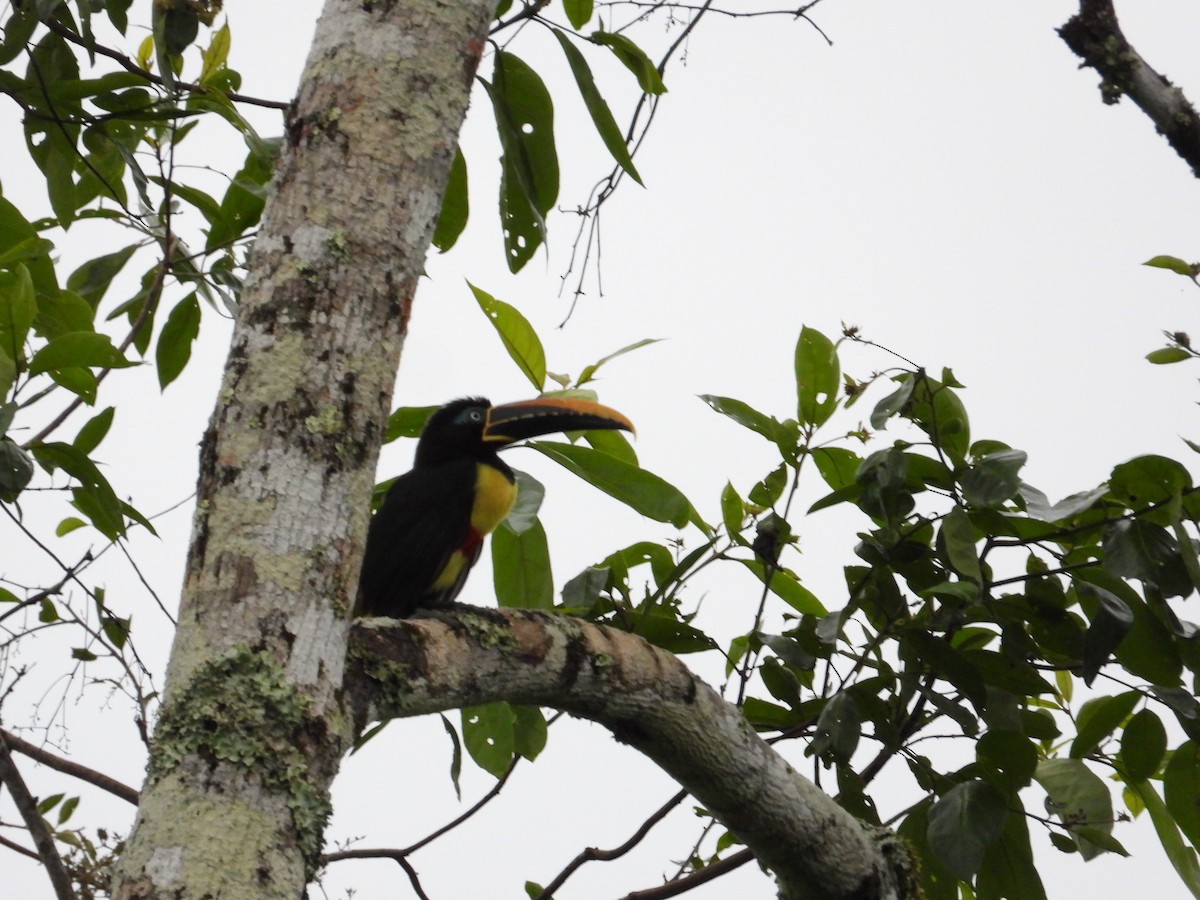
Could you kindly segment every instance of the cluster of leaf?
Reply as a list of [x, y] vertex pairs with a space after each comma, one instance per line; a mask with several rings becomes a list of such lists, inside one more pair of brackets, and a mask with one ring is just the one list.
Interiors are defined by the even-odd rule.
[[[0, 92], [20, 110], [30, 164], [26, 173], [16, 158], [6, 171], [5, 188], [41, 177], [45, 201], [36, 212], [12, 192], [0, 198], [0, 502], [10, 536], [22, 529], [41, 561], [60, 568], [34, 585], [17, 566], [24, 558], [12, 540], [1, 575], [14, 590], [0, 588], [1, 651], [50, 627], [70, 632], [70, 662], [59, 684], [71, 684], [88, 673], [131, 697], [144, 724], [155, 695], [130, 639], [132, 610], [115, 610], [85, 570], [135, 526], [154, 532], [148, 517], [124, 499], [105, 474], [101, 446], [119, 417], [116, 405], [100, 405], [102, 384], [118, 369], [153, 368], [163, 389], [178, 377], [189, 361], [203, 306], [233, 308], [248, 245], [260, 214], [274, 156], [273, 146], [257, 137], [229, 100], [241, 80], [226, 64], [231, 39], [227, 28], [218, 29], [194, 62], [195, 82], [177, 81], [188, 68], [181, 56], [220, 3], [158, 2], [149, 11], [154, 31], [131, 57], [118, 51], [129, 27], [130, 0], [40, 0], [9, 5], [0, 34]], [[247, 162], [218, 200], [181, 177], [209, 177], [177, 164], [177, 149], [204, 116], [214, 114], [237, 129], [251, 148]], [[65, 560], [48, 535], [30, 532], [25, 510], [34, 499], [69, 504], [54, 532], [58, 538], [87, 527], [103, 540], [73, 560]], [[114, 848], [90, 841], [82, 832], [58, 830], [58, 839], [74, 848], [68, 863], [83, 895], [100, 892]], [[57, 243], [95, 253], [72, 270], [61, 269]], [[203, 219], [202, 233], [193, 239], [185, 228], [189, 206]], [[3, 686], [5, 697], [22, 674], [6, 670]], [[76, 803], [70, 800], [61, 806], [60, 826]], [[102, 678], [97, 660], [111, 666], [112, 679]], [[96, 34], [116, 35], [107, 47]]]
[[[733, 398], [705, 396], [710, 407], [770, 442], [780, 459], [742, 498], [731, 484], [720, 495], [721, 525], [708, 525], [680, 492], [641, 468], [619, 434], [585, 435], [583, 443], [535, 442], [541, 452], [651, 519], [698, 528], [702, 539], [689, 551], [642, 541], [614, 552], [566, 583], [556, 604], [545, 534], [535, 516], [542, 488], [523, 476], [519, 505], [491, 541], [496, 593], [501, 605], [557, 609], [628, 630], [676, 653], [716, 648], [683, 602], [685, 587], [715, 561], [743, 566], [759, 577], [763, 592], [753, 628], [721, 649], [747, 719], [775, 743], [800, 740], [817, 776], [832, 768], [839, 802], [866, 822], [881, 823], [871, 786], [890, 762], [906, 766], [917, 793], [913, 805], [888, 819], [921, 857], [921, 883], [930, 898], [1045, 896], [1032, 856], [1029, 823], [1034, 822], [1060, 850], [1090, 858], [1104, 852], [1125, 853], [1115, 834], [1114, 785], [1130, 815], [1148, 814], [1182, 882], [1200, 897], [1200, 871], [1193, 848], [1200, 840], [1200, 706], [1193, 692], [1200, 656], [1195, 626], [1179, 617], [1178, 603], [1200, 587], [1195, 531], [1200, 518], [1200, 495], [1183, 465], [1158, 455], [1117, 464], [1107, 482], [1054, 504], [1019, 477], [1026, 455], [996, 440], [974, 439], [954, 374], [904, 370], [870, 380], [892, 385], [862, 426], [824, 438], [831, 416], [861, 400], [871, 384], [842, 375], [838, 350], [855, 332], [837, 342], [805, 327], [795, 353], [797, 401], [794, 417], [777, 419]], [[864, 519], [842, 592], [819, 600], [785, 564], [802, 519], [835, 507], [854, 508]], [[463, 716], [468, 745], [489, 748], [476, 761], [499, 776], [530, 737], [511, 710]], [[513, 358], [540, 391], [547, 377], [541, 343], [518, 311], [476, 288], [476, 296]], [[781, 602], [787, 627], [777, 635], [760, 630], [767, 601]], [[401, 410], [393, 417], [415, 435], [423, 410]], [[577, 390], [595, 371], [590, 366], [576, 383], [555, 375], [559, 388]], [[930, 740], [960, 748], [930, 757], [921, 748]], [[803, 515], [793, 510], [796, 495], [814, 497]], [[886, 443], [881, 432], [890, 428], [906, 435]], [[537, 720], [537, 750], [546, 739]]]
[[[499, 206], [506, 260], [511, 272], [519, 272], [546, 240], [546, 215], [553, 209], [559, 193], [560, 171], [554, 133], [554, 107], [550, 92], [537, 72], [514, 53], [497, 47], [491, 81], [479, 78], [492, 104], [502, 152]], [[562, 49], [593, 124], [619, 169], [641, 184], [629, 146], [630, 138], [623, 134], [598, 87], [586, 57], [576, 44], [580, 42], [606, 48], [633, 74], [644, 96], [658, 96], [666, 91], [660, 72], [641, 47], [626, 35], [598, 29], [585, 37], [579, 32], [594, 16], [591, 0], [563, 0], [564, 11], [574, 30], [565, 30], [539, 15], [534, 18], [551, 32]], [[457, 150], [432, 243], [443, 252], [454, 245], [466, 225], [469, 216], [467, 167], [461, 149]], [[499, 5], [495, 18], [502, 20], [512, 3], [507, 0]]]

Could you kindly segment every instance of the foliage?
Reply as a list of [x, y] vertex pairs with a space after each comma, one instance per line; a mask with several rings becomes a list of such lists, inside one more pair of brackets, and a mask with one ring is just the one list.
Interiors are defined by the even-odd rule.
[[[673, 653], [720, 653], [731, 699], [779, 751], [810, 760], [815, 776], [835, 778], [838, 801], [863, 821], [893, 825], [920, 857], [922, 888], [931, 899], [957, 897], [1045, 896], [1033, 861], [1031, 829], [1068, 854], [1125, 853], [1116, 834], [1123, 819], [1147, 814], [1186, 889], [1200, 897], [1200, 707], [1193, 690], [1200, 659], [1195, 626], [1181, 618], [1181, 605], [1200, 585], [1197, 490], [1185, 465], [1163, 456], [1145, 456], [1116, 465], [1107, 481], [1054, 503], [1020, 477], [1027, 455], [997, 439], [973, 437], [962, 386], [951, 373], [907, 365], [858, 379], [845, 372], [846, 348], [870, 345], [852, 329], [835, 338], [805, 327], [794, 349], [795, 406], [772, 414], [730, 397], [704, 396], [712, 410], [766, 443], [776, 458], [752, 484], [726, 484], [700, 506], [640, 464], [628, 440], [612, 431], [534, 445], [541, 453], [643, 516], [681, 530], [679, 539], [603, 548], [589, 567], [555, 587], [548, 536], [536, 514], [541, 487], [523, 475], [522, 501], [492, 541], [496, 594], [501, 605], [553, 609], [631, 632]], [[0, 501], [12, 521], [40, 544], [21, 516], [34, 488], [51, 490], [65, 502], [55, 535], [90, 528], [103, 547], [122, 546], [132, 529], [154, 530], [148, 517], [106, 478], [98, 450], [120, 418], [120, 404], [101, 395], [114, 371], [152, 369], [164, 391], [184, 372], [205, 316], [233, 312], [279, 144], [259, 136], [239, 111], [241, 78], [228, 64], [231, 33], [212, 19], [216, 4], [156, 2], [150, 32], [133, 59], [98, 52], [97, 32], [127, 35], [129, 1], [21, 3], [6, 18], [0, 52], [0, 90], [22, 109], [30, 156], [45, 182], [49, 215], [35, 215], [0, 197]], [[553, 95], [542, 77], [506, 46], [495, 48], [483, 87], [494, 111], [501, 154], [499, 201], [506, 262], [515, 273], [546, 241], [546, 216], [560, 198]], [[4, 651], [42, 628], [69, 628], [77, 636], [67, 666], [112, 662], [110, 683], [131, 696], [144, 730], [157, 695], [133, 647], [131, 611], [111, 606], [103, 589], [81, 578], [97, 553], [88, 552], [51, 583], [0, 591], [0, 622], [26, 610], [37, 619], [5, 641]], [[623, 31], [593, 29], [593, 3], [563, 0], [564, 25], [537, 18], [556, 40], [613, 170], [590, 214], [624, 175], [642, 183], [633, 158], [645, 125], [621, 130], [588, 60], [611, 53], [650, 105], [664, 93], [663, 68]], [[548, 724], [541, 711], [496, 704], [462, 711], [461, 738], [450, 721], [456, 780], [461, 748], [498, 779], [546, 745]], [[471, 291], [520, 371], [536, 389], [590, 397], [596, 369], [650, 342], [640, 340], [583, 368], [577, 378], [554, 374], [535, 329], [514, 306], [472, 285]], [[795, 544], [837, 511], [854, 517], [858, 531], [843, 591], [817, 596], [794, 569]], [[752, 574], [756, 600], [740, 635], [709, 633], [695, 596], [716, 567]], [[219, 189], [175, 163], [200, 122], [232, 128], [249, 149], [242, 167]], [[58, 808], [58, 841], [71, 848], [78, 884], [94, 886], [119, 843], [63, 828], [78, 800], [44, 800], [43, 816]], [[468, 159], [457, 152], [433, 244], [447, 252], [468, 224]], [[83, 222], [106, 225], [116, 242], [65, 274], [58, 267], [58, 245]], [[431, 408], [400, 408], [389, 419], [387, 439], [415, 438]], [[883, 772], [912, 786], [907, 808], [883, 812], [876, 788]], [[1176, 331], [1148, 360], [1164, 365], [1196, 357], [1186, 333]], [[710, 857], [694, 852], [685, 868], [700, 869], [733, 850], [737, 836], [725, 834]], [[1146, 263], [1196, 281], [1196, 265], [1160, 255]], [[63, 430], [84, 407], [98, 408], [66, 439]], [[849, 418], [868, 395], [874, 399], [865, 425]], [[959, 752], [926, 753], [932, 739]], [[204, 24], [208, 44], [190, 56]], [[786, 628], [763, 630], [781, 614]]]

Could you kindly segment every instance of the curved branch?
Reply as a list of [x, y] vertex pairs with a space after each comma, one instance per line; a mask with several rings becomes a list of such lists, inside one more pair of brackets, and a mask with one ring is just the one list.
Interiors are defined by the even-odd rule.
[[137, 790], [100, 772], [58, 756], [22, 739], [8, 731], [0, 728], [0, 740], [5, 741], [10, 748], [33, 760], [58, 771], [89, 783], [118, 797], [136, 806], [139, 794]]
[[650, 757], [737, 835], [778, 879], [781, 899], [826, 900], [901, 896], [897, 877], [863, 825], [793, 769], [754, 732], [737, 709], [725, 701], [674, 656], [630, 634], [563, 616], [528, 610], [488, 610], [457, 606], [412, 620], [365, 619], [354, 626], [345, 686], [358, 729], [374, 719], [417, 715], [501, 700], [557, 708], [605, 725], [619, 739]]
[[31, 795], [13, 760], [5, 738], [0, 735], [0, 782], [7, 788], [14, 803], [23, 819], [58, 900], [76, 900], [76, 896], [69, 876], [54, 841], [53, 835], [38, 809], [36, 800]]
[[1101, 91], [1105, 104], [1115, 104], [1123, 93], [1145, 112], [1178, 155], [1189, 165], [1196, 176], [1200, 178], [1200, 115], [1181, 90], [1152, 68], [1128, 42], [1121, 30], [1111, 0], [1080, 0], [1080, 11], [1061, 27], [1058, 33], [1073, 52], [1102, 76]]

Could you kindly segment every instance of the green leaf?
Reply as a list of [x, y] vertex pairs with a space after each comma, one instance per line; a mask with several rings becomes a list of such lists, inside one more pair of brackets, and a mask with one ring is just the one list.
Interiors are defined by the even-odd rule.
[[841, 764], [848, 764], [858, 744], [862, 729], [862, 714], [856, 701], [848, 691], [843, 690], [836, 694], [826, 703], [819, 716], [813, 738], [805, 752], [809, 755], [818, 756], [828, 753]]
[[196, 294], [194, 292], [172, 309], [161, 331], [156, 350], [156, 366], [160, 388], [163, 389], [178, 377], [190, 358], [193, 343], [198, 336], [201, 314]]
[[[268, 184], [274, 172], [274, 164], [282, 147], [278, 140], [264, 141], [250, 130], [247, 135], [250, 148], [243, 166], [234, 176], [221, 201], [219, 215], [211, 224], [205, 245], [206, 253], [228, 247], [245, 235], [247, 231], [259, 223], [265, 204]], [[233, 123], [237, 128], [240, 117], [222, 95], [213, 94], [225, 101], [216, 105], [216, 110], [227, 118], [234, 117]]]
[[982, 572], [976, 545], [976, 540], [973, 526], [965, 510], [956, 505], [944, 518], [940, 530], [939, 535], [945, 546], [948, 559], [955, 572], [977, 584], [982, 584]]
[[470, 756], [480, 767], [498, 779], [504, 775], [511, 763], [515, 750], [515, 738], [514, 731], [515, 715], [508, 703], [498, 702], [480, 706], [462, 708], [461, 712], [463, 741]]
[[553, 581], [546, 535], [541, 523], [535, 518], [531, 526], [519, 534], [504, 526], [498, 527], [492, 536], [491, 547], [494, 585], [499, 606], [509, 608], [551, 609], [553, 605]]
[[121, 368], [135, 365], [121, 354], [107, 335], [91, 332], [73, 332], [58, 336], [50, 341], [35, 354], [29, 365], [30, 375], [70, 368]]
[[724, 415], [746, 428], [773, 442], [779, 438], [782, 426], [775, 418], [762, 413], [742, 401], [731, 398], [712, 395], [700, 395], [700, 399], [715, 411]]
[[855, 475], [862, 463], [862, 458], [848, 449], [836, 447], [822, 447], [811, 451], [811, 456], [825, 482], [835, 491], [855, 485]]
[[1018, 796], [1010, 796], [1009, 803], [1012, 808], [1004, 822], [1004, 827], [999, 839], [992, 843], [986, 851], [976, 882], [976, 900], [1016, 900], [1046, 900], [1046, 894], [1033, 859], [1025, 813]]
[[1039, 763], [1035, 778], [1048, 795], [1054, 811], [1063, 823], [1072, 829], [1072, 836], [1079, 851], [1086, 861], [1100, 854], [1101, 849], [1092, 842], [1074, 832], [1075, 826], [1086, 826], [1099, 829], [1106, 834], [1112, 834], [1113, 812], [1110, 793], [1104, 781], [1080, 759], [1049, 759]]
[[681, 529], [691, 517], [691, 504], [677, 489], [656, 475], [590, 448], [558, 442], [536, 441], [528, 445], [554, 460], [593, 485], [643, 515], [660, 522], [668, 522]]
[[517, 754], [531, 761], [535, 760], [547, 743], [548, 733], [546, 719], [539, 708], [526, 706], [511, 706], [514, 717], [514, 749]]
[[[1148, 781], [1141, 781], [1130, 785], [1147, 810], [1166, 854], [1177, 874], [1194, 898], [1200, 898], [1200, 866], [1197, 862], [1196, 851], [1181, 840], [1177, 824], [1179, 817], [1163, 801]], [[1197, 838], [1189, 833], [1189, 838], [1194, 844]], [[1192, 785], [1196, 786], [1197, 782], [1193, 778]], [[1198, 808], [1193, 804], [1193, 811]]]
[[1021, 496], [1026, 502], [1026, 509], [1030, 516], [1045, 522], [1057, 522], [1067, 520], [1090, 509], [1108, 493], [1108, 486], [1101, 486], [1091, 490], [1070, 495], [1054, 505], [1050, 505], [1045, 495], [1025, 484], [1021, 485]]
[[1143, 263], [1144, 266], [1162, 268], [1193, 279], [1200, 273], [1200, 264], [1190, 264], [1179, 258], [1167, 255], [1158, 255]]
[[[779, 569], [772, 572], [769, 589], [796, 611], [802, 614], [823, 617], [829, 612], [816, 596], [786, 571]], [[766, 583], [766, 575], [763, 563], [757, 560], [740, 560], [762, 582]]]
[[399, 407], [390, 414], [383, 443], [390, 443], [401, 437], [418, 438], [425, 424], [434, 411], [441, 407], [435, 406], [424, 407]]
[[753, 486], [750, 491], [748, 497], [751, 503], [763, 508], [770, 508], [778, 501], [787, 485], [788, 477], [788, 470], [785, 463], [781, 463], [762, 480]]
[[1195, 742], [1187, 740], [1175, 750], [1164, 771], [1163, 778], [1163, 790], [1167, 810], [1193, 846], [1200, 846], [1200, 753]]
[[959, 900], [958, 880], [942, 867], [928, 842], [928, 813], [931, 803], [927, 801], [919, 804], [912, 809], [897, 829], [897, 835], [906, 843], [920, 863], [914, 874], [918, 877], [924, 900]]
[[[552, 29], [567, 58], [570, 67], [587, 109], [604, 144], [619, 166], [639, 184], [644, 184], [634, 165], [633, 160], [623, 134], [616, 122], [607, 103], [596, 86], [592, 72], [584, 56], [567, 35], [557, 29]], [[571, 16], [571, 11], [568, 6], [568, 16], [577, 29], [591, 17], [591, 3], [587, 2], [586, 18], [577, 24]]]
[[1009, 449], [989, 453], [977, 460], [962, 478], [963, 496], [971, 505], [997, 508], [1016, 495], [1021, 484], [1019, 472], [1027, 460], [1027, 455], [1024, 451]]
[[[450, 770], [450, 775], [457, 797], [461, 801], [461, 793], [460, 780], [462, 764], [462, 746], [457, 731], [445, 713], [439, 714], [445, 730], [452, 741], [452, 754]], [[356, 752], [366, 740], [387, 724], [386, 721], [375, 726], [375, 730], [361, 738], [352, 752]]]
[[545, 495], [545, 487], [532, 476], [522, 471], [515, 471], [517, 490], [517, 496], [503, 523], [506, 528], [516, 535], [522, 534], [537, 523], [537, 515]]
[[1133, 715], [1125, 725], [1122, 736], [1120, 753], [1123, 771], [1128, 781], [1139, 781], [1150, 777], [1156, 773], [1165, 756], [1167, 745], [1167, 732], [1159, 716], [1152, 709], [1144, 708]]
[[936, 380], [924, 375], [916, 379], [911, 402], [906, 415], [929, 435], [936, 447], [940, 447], [957, 466], [965, 463], [971, 442], [968, 417], [964, 406], [954, 391]]
[[76, 450], [88, 456], [100, 444], [110, 429], [115, 413], [115, 407], [109, 407], [93, 417], [80, 429], [72, 443]]
[[736, 538], [740, 536], [744, 517], [744, 503], [731, 482], [727, 483], [721, 494], [720, 501], [722, 520], [727, 534], [731, 537]]
[[56, 528], [55, 533], [58, 538], [81, 528], [86, 527], [86, 522], [76, 517], [67, 517], [62, 520]]
[[22, 264], [16, 264], [12, 269], [0, 272], [0, 354], [17, 363], [24, 359], [24, 344], [37, 312], [33, 283], [29, 270]]
[[798, 418], [803, 425], [819, 426], [829, 419], [836, 407], [841, 380], [840, 367], [835, 344], [823, 334], [806, 326], [802, 328], [795, 352], [795, 371], [797, 384]]
[[609, 48], [625, 67], [634, 74], [642, 91], [648, 94], [659, 95], [667, 91], [657, 68], [641, 48], [628, 38], [623, 35], [600, 30], [593, 33], [588, 39], [592, 42]]
[[499, 335], [510, 356], [537, 390], [543, 390], [546, 377], [546, 367], [544, 349], [536, 333], [526, 318], [512, 306], [467, 282], [481, 308]]
[[1186, 360], [1193, 358], [1193, 354], [1183, 347], [1177, 346], [1170, 346], [1157, 349], [1147, 354], [1145, 358], [1151, 363], [1158, 365], [1170, 364]]
[[976, 742], [976, 755], [979, 760], [990, 764], [1008, 776], [1012, 790], [1018, 790], [1028, 785], [1032, 779], [1038, 760], [1037, 747], [1030, 737], [1018, 731], [1000, 730], [990, 730]]
[[31, 479], [34, 473], [33, 463], [23, 449], [8, 437], [2, 437], [0, 441], [0, 500], [10, 503], [14, 502]]
[[590, 20], [593, 14], [593, 0], [563, 0], [564, 11], [573, 28], [580, 29]]
[[504, 234], [507, 265], [514, 274], [524, 266], [544, 241], [546, 233], [544, 217], [553, 206], [559, 191], [559, 169], [553, 131], [553, 102], [541, 78], [526, 64], [511, 53], [502, 50], [496, 54], [493, 84], [480, 79], [492, 102], [502, 149], [500, 203], [501, 223]]
[[1186, 468], [1176, 461], [1159, 455], [1144, 455], [1115, 466], [1110, 474], [1109, 487], [1112, 495], [1131, 508], [1168, 501], [1181, 491], [1186, 491], [1192, 487], [1192, 479]]
[[1129, 691], [1115, 696], [1093, 698], [1084, 704], [1076, 719], [1077, 735], [1070, 748], [1070, 756], [1074, 758], [1083, 758], [1092, 752], [1128, 718], [1142, 697], [1138, 691]]
[[940, 798], [929, 811], [927, 839], [938, 861], [947, 871], [967, 882], [980, 870], [986, 851], [1002, 834], [1008, 813], [1008, 804], [1003, 794], [992, 785], [979, 781], [969, 781], [955, 785]]
[[630, 352], [660, 341], [662, 339], [652, 338], [646, 338], [635, 342], [619, 349], [584, 368], [576, 382], [576, 387], [580, 387], [594, 379], [596, 371], [602, 366], [615, 359]]
[[885, 428], [887, 420], [902, 410], [909, 401], [915, 386], [916, 380], [912, 373], [905, 373], [894, 380], [900, 385], [897, 389], [877, 403], [870, 417], [870, 424], [873, 429], [878, 430]]
[[440, 252], [445, 253], [455, 244], [465, 228], [469, 218], [469, 190], [467, 166], [460, 147], [456, 145], [454, 158], [450, 169], [448, 182], [443, 196], [442, 204], [433, 235], [432, 243]]
[[66, 288], [82, 297], [94, 310], [98, 305], [120, 271], [139, 248], [140, 244], [133, 244], [115, 252], [99, 256], [86, 262], [73, 271], [67, 280]]

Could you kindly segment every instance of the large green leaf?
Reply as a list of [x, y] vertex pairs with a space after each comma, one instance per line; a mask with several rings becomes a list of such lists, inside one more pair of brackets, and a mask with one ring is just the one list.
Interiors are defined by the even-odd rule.
[[[771, 574], [769, 587], [771, 591], [782, 599], [793, 609], [802, 614], [823, 617], [829, 612], [817, 597], [786, 571], [777, 568]], [[762, 581], [766, 582], [766, 572], [763, 563], [757, 560], [742, 560], [743, 564]]]
[[134, 244], [117, 251], [99, 256], [84, 263], [74, 270], [68, 278], [66, 287], [84, 299], [94, 310], [112, 284], [113, 280], [141, 245]]
[[582, 28], [591, 18], [593, 14], [594, 0], [563, 0], [564, 10], [571, 25], [577, 29]]
[[517, 754], [531, 761], [535, 760], [547, 743], [548, 731], [545, 717], [539, 708], [526, 706], [510, 706], [514, 716], [514, 749]]
[[625, 35], [600, 30], [593, 33], [589, 38], [592, 42], [608, 47], [614, 54], [635, 76], [643, 92], [658, 95], [667, 91], [657, 68], [642, 49]]
[[848, 690], [843, 690], [833, 696], [824, 706], [818, 718], [814, 735], [805, 754], [817, 756], [828, 754], [842, 764], [848, 764], [860, 740], [862, 729], [862, 714], [857, 702]]
[[135, 365], [121, 354], [107, 335], [94, 332], [73, 332], [58, 336], [50, 341], [35, 354], [29, 365], [30, 375], [62, 369], [75, 368], [120, 368]]
[[962, 465], [966, 460], [971, 442], [968, 416], [960, 399], [950, 387], [926, 375], [921, 375], [917, 379], [906, 415], [929, 435], [934, 444], [947, 454], [955, 465]]
[[955, 785], [940, 798], [928, 812], [928, 842], [941, 866], [962, 880], [969, 881], [982, 866], [985, 852], [1001, 836], [1008, 813], [1008, 804], [1003, 793], [993, 786], [982, 781], [969, 781]]
[[1163, 788], [1166, 808], [1184, 834], [1194, 846], [1200, 846], [1200, 751], [1194, 741], [1186, 741], [1175, 750], [1164, 771]]
[[0, 437], [0, 500], [13, 503], [32, 478], [34, 471], [33, 465], [27, 454], [17, 444], [7, 437]]
[[525, 317], [515, 308], [467, 282], [481, 308], [499, 335], [510, 356], [538, 391], [543, 389], [546, 376], [546, 367], [544, 350], [538, 335]]
[[931, 803], [926, 801], [912, 809], [897, 829], [897, 835], [904, 840], [920, 862], [915, 868], [925, 900], [959, 900], [958, 881], [941, 866], [928, 841], [928, 813]]
[[468, 173], [465, 158], [456, 144], [455, 153], [432, 240], [433, 245], [441, 252], [447, 252], [457, 241], [469, 220], [469, 204]]
[[1006, 449], [986, 454], [976, 461], [962, 478], [963, 497], [970, 503], [977, 506], [998, 507], [1016, 495], [1021, 484], [1019, 472], [1027, 460], [1027, 454], [1021, 450]]
[[659, 476], [591, 448], [558, 442], [538, 441], [528, 445], [562, 465], [596, 487], [640, 513], [657, 521], [668, 522], [681, 529], [691, 517], [691, 504], [683, 494]]
[[518, 534], [503, 524], [493, 532], [491, 546], [494, 584], [498, 605], [507, 608], [551, 609], [554, 604], [553, 579], [546, 535], [540, 521], [535, 519], [530, 527]]
[[1114, 819], [1110, 792], [1105, 782], [1088, 767], [1084, 761], [1077, 759], [1051, 759], [1040, 762], [1034, 777], [1048, 795], [1054, 811], [1063, 823], [1068, 825], [1076, 845], [1084, 859], [1092, 859], [1103, 851], [1096, 843], [1076, 833], [1076, 829], [1085, 826], [1110, 836]]
[[974, 528], [965, 510], [961, 506], [956, 506], [943, 519], [939, 534], [940, 539], [944, 544], [949, 563], [956, 573], [977, 585], [982, 584], [982, 571], [977, 549]]
[[1009, 804], [1013, 807], [1006, 818], [1001, 836], [988, 847], [975, 883], [977, 900], [1046, 900], [1046, 894], [1033, 859], [1025, 813], [1017, 796], [1009, 796]]
[[[263, 141], [255, 137], [243, 166], [233, 177], [220, 204], [219, 215], [211, 224], [206, 242], [206, 252], [211, 252], [230, 245], [245, 235], [247, 231], [259, 222], [264, 208], [268, 183], [274, 171], [274, 163], [280, 149], [279, 141]], [[217, 111], [223, 113], [229, 107], [224, 103], [217, 105]], [[250, 128], [247, 138], [254, 134]]]
[[699, 397], [713, 410], [726, 416], [746, 428], [774, 442], [779, 438], [782, 426], [775, 418], [760, 412], [744, 402], [733, 398], [704, 394]]
[[[642, 180], [635, 167], [624, 137], [611, 112], [607, 103], [596, 86], [592, 72], [584, 56], [565, 33], [557, 29], [552, 30], [563, 50], [591, 118], [602, 140], [614, 159], [627, 174], [640, 184]], [[578, 24], [572, 23], [578, 29], [586, 20]]]
[[1120, 754], [1123, 772], [1129, 781], [1139, 781], [1150, 777], [1156, 773], [1165, 756], [1167, 748], [1167, 732], [1159, 716], [1152, 709], [1144, 708], [1133, 715], [1125, 725], [1122, 736]]
[[515, 750], [514, 722], [516, 717], [508, 703], [498, 702], [481, 706], [463, 708], [461, 712], [463, 741], [469, 754], [477, 765], [497, 778], [502, 777], [511, 763]]
[[1128, 691], [1115, 696], [1093, 698], [1085, 703], [1076, 717], [1077, 735], [1071, 746], [1070, 756], [1074, 758], [1084, 758], [1094, 751], [1100, 743], [1111, 735], [1131, 714], [1135, 706], [1143, 699], [1141, 693], [1136, 691]]
[[545, 239], [546, 233], [544, 217], [554, 205], [559, 189], [559, 169], [553, 131], [553, 103], [542, 79], [526, 63], [506, 50], [496, 54], [493, 82], [481, 81], [492, 102], [502, 149], [501, 169], [500, 210], [507, 262], [511, 272], [517, 272], [525, 265]]
[[797, 385], [798, 419], [804, 425], [819, 426], [829, 419], [836, 407], [841, 380], [840, 367], [835, 344], [819, 331], [806, 326], [802, 328], [795, 352], [795, 373]]
[[37, 312], [37, 307], [31, 275], [25, 265], [17, 263], [7, 271], [0, 271], [0, 354], [15, 363], [24, 360], [24, 344]]
[[[1200, 898], [1200, 868], [1195, 850], [1182, 841], [1177, 823], [1181, 824], [1178, 814], [1171, 811], [1169, 805], [1165, 805], [1149, 781], [1141, 781], [1130, 785], [1130, 789], [1136, 793], [1149, 814], [1164, 850], [1178, 876], [1194, 898]], [[1196, 801], [1200, 798], [1192, 797], [1192, 816], [1200, 815], [1200, 808]], [[1195, 832], [1187, 835], [1193, 844], [1197, 843], [1197, 836]], [[1198, 784], [1193, 773], [1192, 788], [1194, 793]]]
[[178, 377], [190, 358], [193, 343], [198, 335], [201, 313], [196, 294], [192, 293], [173, 308], [166, 321], [160, 334], [156, 350], [156, 368], [161, 390]]

